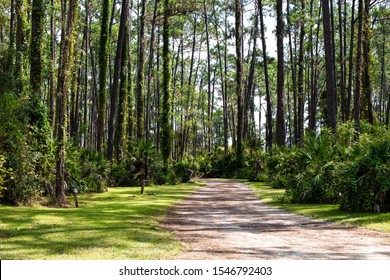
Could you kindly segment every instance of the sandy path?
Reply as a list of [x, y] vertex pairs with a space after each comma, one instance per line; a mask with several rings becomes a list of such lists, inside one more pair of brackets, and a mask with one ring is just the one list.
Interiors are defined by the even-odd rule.
[[175, 259], [390, 259], [390, 236], [373, 231], [342, 226], [319, 221], [289, 213], [285, 211], [268, 205], [258, 200], [247, 185], [235, 182], [234, 181], [205, 181], [207, 185], [200, 188], [193, 194], [172, 210], [163, 227], [173, 231], [178, 239], [186, 243], [184, 252], [178, 255]]

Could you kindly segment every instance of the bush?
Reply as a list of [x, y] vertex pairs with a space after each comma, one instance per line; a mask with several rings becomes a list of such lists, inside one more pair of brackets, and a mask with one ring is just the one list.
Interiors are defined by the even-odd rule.
[[286, 189], [285, 199], [294, 203], [323, 203], [336, 202], [338, 197], [334, 189], [333, 174], [335, 163], [339, 156], [339, 152], [335, 144], [335, 137], [328, 131], [324, 130], [320, 135], [311, 134], [307, 135], [301, 148], [295, 147], [291, 149], [285, 148], [276, 148], [273, 155], [268, 158], [267, 165], [269, 178], [271, 181], [271, 186], [275, 188], [282, 188]]
[[122, 162], [114, 164], [111, 173], [111, 177], [115, 182], [117, 185], [124, 186], [133, 186], [137, 184], [137, 181], [135, 177], [135, 159], [132, 157], [125, 157], [125, 158]]
[[184, 162], [178, 162], [174, 164], [173, 163], [172, 169], [174, 177], [174, 182], [172, 183], [185, 183], [189, 181], [191, 176], [190, 171], [189, 164]]
[[225, 154], [222, 149], [216, 149], [213, 153], [209, 153], [204, 156], [200, 157], [197, 159], [199, 167], [199, 172], [200, 176], [210, 178], [232, 178], [236, 177], [239, 172], [240, 165], [236, 158], [234, 154], [230, 153], [229, 154]]
[[88, 192], [105, 192], [110, 182], [109, 174], [110, 170], [110, 163], [105, 158], [103, 154], [82, 149], [72, 146], [68, 146], [67, 151], [66, 164], [65, 162], [66, 169], [65, 180], [67, 184], [67, 194], [72, 193], [75, 188], [81, 193]]
[[44, 127], [38, 128], [29, 125], [27, 113], [29, 112], [27, 106], [28, 102], [22, 98], [18, 98], [12, 94], [4, 93], [0, 98], [0, 120], [0, 150], [7, 160], [2, 163], [2, 168], [8, 170], [12, 170], [12, 179], [10, 176], [7, 181], [3, 181], [2, 199], [8, 203], [17, 204], [31, 204], [42, 198], [42, 195], [51, 195], [53, 191], [52, 185], [53, 179], [51, 171], [54, 165], [53, 150], [53, 146], [51, 140]]
[[341, 195], [340, 208], [345, 210], [358, 211], [372, 211], [381, 212], [390, 210], [390, 139], [389, 138], [367, 143], [362, 143], [353, 147], [351, 154], [355, 156], [348, 161], [340, 164], [337, 172], [338, 184], [338, 189]]
[[2, 190], [6, 190], [6, 188], [5, 184], [7, 180], [12, 179], [12, 169], [10, 168], [6, 168], [4, 165], [6, 161], [6, 160], [5, 156], [0, 154], [0, 198], [4, 197], [3, 196], [2, 192], [4, 191]]
[[268, 177], [272, 187], [286, 189], [285, 200], [295, 203], [333, 203], [340, 202], [340, 209], [355, 211], [390, 211], [390, 133], [386, 128], [379, 126], [372, 126], [363, 121], [359, 142], [355, 141], [355, 134], [352, 121], [338, 126], [338, 131], [334, 135], [328, 131], [323, 130], [320, 135], [307, 134], [302, 147], [284, 148], [275, 148], [272, 155], [267, 158], [266, 162]]

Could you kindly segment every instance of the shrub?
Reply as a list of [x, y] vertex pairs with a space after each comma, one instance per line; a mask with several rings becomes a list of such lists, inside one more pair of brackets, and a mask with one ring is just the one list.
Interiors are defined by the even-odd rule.
[[269, 178], [271, 182], [271, 186], [275, 188], [282, 188], [286, 189], [285, 199], [294, 203], [325, 203], [337, 201], [338, 197], [334, 189], [333, 172], [336, 162], [339, 157], [339, 152], [336, 146], [335, 138], [329, 131], [323, 130], [320, 135], [310, 134], [306, 136], [303, 147], [285, 148], [276, 148], [273, 155], [268, 158], [267, 165]]
[[105, 158], [103, 154], [82, 149], [72, 146], [68, 146], [67, 149], [65, 182], [67, 183], [67, 193], [72, 193], [75, 187], [80, 193], [87, 192], [101, 192], [105, 191], [110, 182], [109, 174], [110, 170], [110, 163]]
[[376, 141], [362, 143], [353, 147], [351, 154], [355, 156], [348, 161], [341, 164], [337, 172], [338, 183], [338, 187], [341, 197], [340, 208], [345, 210], [360, 211], [374, 211], [378, 212], [390, 210], [390, 137]]
[[320, 135], [310, 134], [306, 136], [303, 147], [298, 150], [298, 156], [300, 159], [300, 170], [295, 175], [287, 190], [286, 195], [288, 197], [294, 202], [311, 203], [328, 203], [337, 201], [337, 196], [334, 190], [333, 177], [333, 172], [335, 164], [339, 157], [339, 151], [336, 142], [336, 137], [329, 131], [323, 130]]
[[5, 184], [7, 180], [12, 179], [12, 169], [10, 168], [6, 168], [4, 165], [6, 161], [6, 160], [5, 156], [0, 154], [0, 198], [4, 197], [3, 196], [2, 192], [4, 191], [2, 190], [6, 190], [6, 188]]
[[284, 147], [276, 147], [273, 152], [273, 154], [266, 158], [266, 167], [271, 187], [281, 189], [288, 189], [288, 183], [292, 180], [294, 175], [299, 173], [303, 164], [303, 163], [299, 158], [298, 149], [295, 147], [291, 149]]
[[132, 186], [137, 184], [137, 181], [135, 177], [135, 158], [131, 157], [125, 157], [125, 158], [122, 162], [113, 164], [112, 170], [111, 173], [111, 177], [115, 182], [117, 185], [124, 186]]
[[52, 176], [51, 171], [54, 164], [53, 151], [53, 146], [51, 140], [43, 126], [39, 128], [34, 126], [29, 125], [27, 113], [28, 113], [28, 102], [22, 98], [18, 98], [12, 94], [4, 93], [0, 98], [0, 150], [8, 161], [1, 163], [6, 170], [12, 170], [12, 177], [2, 183], [3, 190], [2, 193], [4, 201], [14, 204], [30, 204], [40, 199], [45, 194], [49, 195], [53, 193], [52, 184]]

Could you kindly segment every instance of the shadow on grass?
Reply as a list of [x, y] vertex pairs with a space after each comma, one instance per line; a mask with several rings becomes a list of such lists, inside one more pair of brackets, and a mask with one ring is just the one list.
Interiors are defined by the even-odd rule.
[[340, 210], [338, 204], [290, 204], [281, 202], [279, 198], [284, 194], [285, 190], [281, 189], [274, 189], [270, 187], [265, 183], [259, 182], [252, 182], [247, 184], [249, 184], [255, 192], [258, 198], [269, 204], [282, 208], [294, 213], [318, 219], [320, 219], [352, 226], [363, 227], [383, 232], [390, 233], [390, 213], [356, 213]]
[[[150, 259], [163, 258], [178, 249], [178, 243], [174, 241], [170, 233], [160, 229], [159, 223], [170, 206], [192, 192], [196, 185], [183, 184], [175, 186], [155, 187], [147, 188], [147, 192], [155, 194], [140, 196], [138, 188], [111, 188], [108, 193], [79, 196], [80, 208], [70, 208], [20, 207], [0, 206], [0, 259], [127, 259]], [[68, 198], [70, 203], [73, 203], [73, 198]]]

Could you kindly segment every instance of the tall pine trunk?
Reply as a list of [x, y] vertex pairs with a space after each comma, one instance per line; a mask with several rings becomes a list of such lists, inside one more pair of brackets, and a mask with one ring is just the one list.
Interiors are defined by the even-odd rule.
[[114, 65], [114, 70], [113, 83], [111, 89], [111, 105], [109, 121], [108, 130], [108, 139], [107, 156], [108, 160], [112, 161], [113, 157], [114, 144], [115, 134], [115, 127], [117, 116], [118, 92], [119, 78], [121, 71], [122, 60], [123, 52], [123, 45], [126, 43], [125, 40], [127, 28], [126, 28], [128, 17], [128, 0], [122, 0], [122, 7], [118, 37], [116, 55]]
[[236, 84], [237, 106], [237, 131], [236, 148], [237, 158], [240, 165], [243, 160], [243, 92], [243, 73], [242, 50], [242, 39], [243, 35], [242, 18], [242, 0], [235, 0], [235, 6], [236, 10], [235, 14], [236, 50]]
[[98, 109], [97, 139], [97, 152], [103, 152], [104, 139], [105, 133], [106, 107], [107, 86], [108, 54], [109, 32], [109, 14], [110, 0], [103, 0], [102, 5], [102, 14], [100, 35], [99, 50], [99, 82], [98, 103], [97, 101]]
[[374, 117], [372, 99], [372, 95], [373, 91], [371, 77], [371, 46], [370, 41], [371, 37], [370, 18], [370, 8], [371, 0], [364, 0], [364, 11], [363, 34], [363, 58], [362, 81], [362, 94], [363, 92], [362, 101], [362, 118], [367, 120], [372, 126], [374, 123]]
[[144, 127], [144, 101], [143, 97], [144, 81], [144, 61], [145, 57], [144, 53], [145, 43], [145, 18], [146, 4], [146, 0], [142, 0], [141, 5], [140, 27], [139, 34], [139, 42], [138, 55], [136, 89], [135, 88], [136, 102], [136, 129], [137, 141], [143, 138], [145, 134]]
[[277, 28], [276, 32], [277, 40], [277, 108], [276, 131], [276, 144], [279, 146], [285, 146], [286, 131], [285, 126], [284, 98], [284, 50], [283, 41], [284, 33], [283, 10], [283, 0], [277, 0], [276, 4], [277, 20]]
[[25, 22], [25, 16], [26, 8], [23, 0], [15, 0], [16, 6], [15, 5], [16, 19], [16, 47], [14, 76], [14, 80], [16, 92], [17, 96], [22, 96], [24, 91], [24, 81], [23, 83], [24, 69], [23, 65], [24, 60], [25, 36], [24, 31], [26, 23]]
[[350, 120], [351, 110], [352, 90], [353, 84], [352, 86], [353, 74], [353, 61], [354, 37], [355, 15], [354, 17], [355, 11], [355, 0], [352, 0], [351, 13], [351, 29], [350, 27], [351, 32], [350, 37], [349, 54], [348, 79], [347, 96], [346, 103], [346, 111], [345, 115], [346, 120]]
[[64, 41], [61, 45], [62, 47], [62, 58], [59, 71], [58, 82], [57, 102], [58, 104], [58, 118], [57, 129], [58, 133], [57, 137], [56, 174], [56, 197], [60, 206], [66, 206], [65, 189], [66, 185], [65, 180], [65, 148], [67, 139], [66, 135], [67, 131], [67, 97], [69, 74], [71, 64], [73, 44], [73, 29], [74, 25], [77, 0], [69, 0], [69, 5], [67, 23], [65, 32]]
[[335, 71], [335, 60], [333, 54], [334, 54], [333, 35], [331, 24], [330, 12], [329, 7], [329, 0], [322, 0], [323, 18], [324, 38], [325, 54], [326, 76], [326, 91], [327, 89], [326, 100], [327, 105], [326, 108], [326, 118], [327, 126], [335, 132], [336, 130], [336, 119], [337, 93]]
[[302, 142], [304, 133], [304, 60], [304, 53], [305, 23], [304, 25], [305, 18], [306, 0], [301, 0], [301, 7], [303, 15], [301, 16], [303, 17], [300, 22], [300, 36], [298, 66], [298, 112], [297, 139], [296, 139], [299, 144]]
[[361, 110], [360, 106], [361, 98], [361, 89], [362, 67], [362, 62], [363, 56], [362, 58], [363, 44], [363, 30], [364, 4], [363, 0], [359, 0], [358, 15], [358, 31], [357, 52], [356, 63], [355, 84], [354, 107], [354, 112], [355, 134], [357, 139], [359, 139], [360, 129], [360, 120]]
[[345, 72], [344, 51], [345, 46], [344, 43], [344, 38], [346, 34], [343, 33], [343, 23], [346, 19], [342, 17], [342, 11], [341, 0], [338, 0], [338, 4], [339, 30], [339, 48], [340, 74], [340, 82], [341, 104], [341, 111], [342, 121], [345, 122], [346, 120], [346, 103], [345, 88], [346, 90], [345, 83], [346, 85]]
[[206, 42], [207, 52], [207, 94], [208, 98], [207, 115], [207, 150], [210, 154], [211, 150], [211, 144], [212, 122], [211, 117], [212, 113], [211, 98], [211, 62], [209, 32], [209, 26], [207, 8], [206, 4], [206, 0], [204, 0], [203, 3], [203, 9], [205, 21]]
[[162, 89], [163, 98], [162, 105], [161, 126], [162, 130], [161, 135], [161, 147], [164, 167], [164, 171], [167, 172], [171, 150], [171, 135], [170, 112], [171, 108], [170, 93], [171, 74], [170, 59], [169, 40], [169, 36], [170, 22], [169, 24], [170, 11], [169, 0], [164, 0], [164, 7], [163, 30], [163, 47], [162, 54], [163, 58]]
[[263, 57], [264, 77], [265, 81], [266, 99], [267, 106], [266, 121], [266, 146], [268, 151], [272, 150], [273, 131], [272, 124], [272, 107], [270, 89], [268, 69], [267, 50], [266, 46], [265, 29], [263, 14], [263, 5], [262, 0], [259, 0], [258, 3], [259, 7], [260, 19], [260, 26], [262, 42]]

